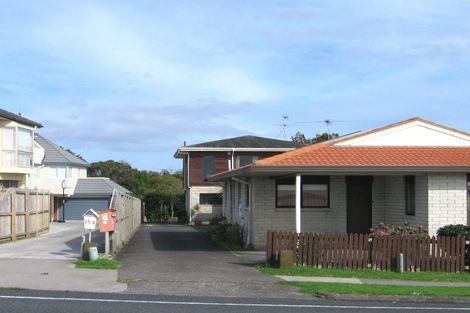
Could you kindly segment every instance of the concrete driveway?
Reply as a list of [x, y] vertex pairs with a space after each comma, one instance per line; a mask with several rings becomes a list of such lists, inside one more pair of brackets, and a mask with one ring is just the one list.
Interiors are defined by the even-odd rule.
[[[81, 235], [88, 234], [83, 228], [83, 221], [68, 221], [65, 223], [51, 223], [49, 233], [41, 236], [29, 239], [6, 243], [0, 245], [0, 259], [10, 258], [21, 259], [37, 259], [60, 260], [75, 260], [80, 257]], [[99, 232], [95, 232], [92, 237], [92, 240], [102, 240], [102, 236]]]
[[189, 296], [269, 298], [306, 298], [293, 288], [286, 286], [275, 285], [278, 279], [261, 274], [253, 265], [264, 261], [264, 253], [258, 252], [249, 252], [236, 255], [217, 246], [204, 234], [189, 226], [149, 224], [144, 224], [122, 251], [116, 257], [124, 263], [119, 272], [120, 278], [130, 282], [126, 293], [143, 294]]
[[[80, 256], [81, 237], [85, 232], [82, 221], [68, 221], [64, 223], [51, 223], [50, 232], [42, 236], [8, 243], [0, 244], [0, 287], [7, 288], [19, 288], [41, 290], [77, 291], [106, 292], [117, 292], [125, 290], [128, 286], [117, 283], [117, 270], [107, 270], [103, 271], [86, 269], [76, 269], [73, 264]], [[103, 237], [98, 231], [92, 235], [92, 240], [100, 242]]]

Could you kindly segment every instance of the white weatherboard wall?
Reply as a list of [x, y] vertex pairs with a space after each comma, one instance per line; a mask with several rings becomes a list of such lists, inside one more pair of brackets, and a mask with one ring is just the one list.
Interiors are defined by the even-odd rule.
[[441, 127], [418, 121], [413, 122], [380, 131], [367, 135], [337, 143], [338, 146], [447, 146], [466, 147], [470, 146], [470, 137]]

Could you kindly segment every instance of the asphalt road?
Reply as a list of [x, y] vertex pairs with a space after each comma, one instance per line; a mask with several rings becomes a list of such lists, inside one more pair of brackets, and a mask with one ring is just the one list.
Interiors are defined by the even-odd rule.
[[222, 312], [226, 313], [251, 312], [269, 313], [284, 312], [346, 312], [350, 313], [359, 312], [470, 312], [470, 304], [463, 304], [457, 305], [423, 303], [419, 304], [358, 301], [339, 301], [314, 299], [310, 300], [262, 299], [236, 298], [199, 298], [138, 295], [56, 292], [38, 291], [25, 291], [3, 290], [0, 293], [0, 312], [19, 313], [38, 312], [73, 313], [92, 312], [96, 313], [105, 312], [121, 313], [136, 312], [157, 312], [161, 313], [172, 312], [203, 313]]

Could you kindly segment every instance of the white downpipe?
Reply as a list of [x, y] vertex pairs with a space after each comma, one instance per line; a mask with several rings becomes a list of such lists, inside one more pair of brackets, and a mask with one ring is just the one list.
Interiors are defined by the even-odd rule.
[[235, 167], [235, 165], [234, 160], [235, 162], [234, 156], [235, 150], [236, 149], [232, 148], [231, 159], [231, 168], [230, 166], [229, 170], [233, 170]]
[[296, 232], [299, 233], [301, 232], [301, 176], [300, 174], [296, 174], [296, 183], [295, 192], [296, 190], [295, 199], [295, 208], [296, 226]]
[[114, 198], [115, 200], [116, 189], [113, 189], [112, 196], [110, 200], [108, 209], [111, 210], [113, 208]]

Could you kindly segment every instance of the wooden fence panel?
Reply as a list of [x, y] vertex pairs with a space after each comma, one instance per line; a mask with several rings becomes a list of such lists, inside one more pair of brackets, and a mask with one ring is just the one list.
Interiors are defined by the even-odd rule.
[[116, 230], [111, 234], [112, 245], [111, 247], [113, 255], [122, 248], [124, 244], [128, 242], [139, 227], [141, 223], [142, 204], [140, 199], [131, 196], [120, 192], [114, 189], [110, 207], [111, 208], [116, 210]]
[[10, 241], [22, 238], [27, 238], [48, 232], [50, 220], [50, 193], [45, 191], [10, 188], [3, 192], [0, 199], [0, 241]]
[[398, 270], [400, 255], [404, 255], [404, 271], [440, 271], [453, 273], [464, 272], [470, 257], [465, 254], [469, 252], [470, 244], [464, 237], [428, 237], [406, 236], [384, 236], [371, 238], [363, 234], [323, 234], [284, 232], [269, 231], [267, 235], [266, 263], [273, 265], [277, 262], [280, 250], [292, 250], [295, 257], [295, 264], [322, 268], [339, 268], [362, 269], [371, 268], [375, 270], [393, 271]]

